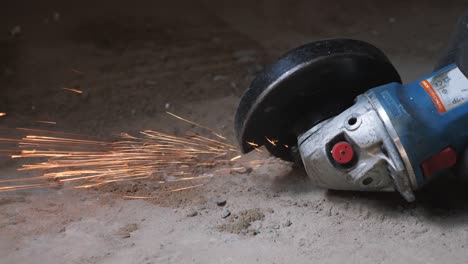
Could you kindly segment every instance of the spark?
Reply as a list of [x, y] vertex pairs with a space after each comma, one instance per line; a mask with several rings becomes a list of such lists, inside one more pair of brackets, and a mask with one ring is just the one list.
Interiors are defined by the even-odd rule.
[[269, 139], [269, 138], [265, 136], [266, 140], [271, 144], [274, 146], [277, 146], [278, 140], [273, 139]]
[[[14, 159], [25, 159], [18, 171], [30, 173], [34, 176], [0, 180], [0, 192], [59, 186], [62, 188], [81, 189], [99, 188], [105, 185], [144, 180], [156, 184], [163, 184], [167, 185], [164, 191], [154, 191], [150, 196], [135, 194], [123, 198], [134, 199], [148, 199], [155, 198], [160, 193], [171, 193], [198, 188], [202, 186], [217, 173], [225, 171], [243, 171], [249, 163], [254, 169], [266, 163], [260, 160], [246, 161], [239, 161], [242, 157], [237, 149], [224, 137], [218, 134], [209, 128], [171, 113], [167, 114], [204, 129], [211, 134], [205, 135], [197, 134], [189, 131], [180, 136], [165, 133], [153, 130], [144, 130], [136, 134], [122, 133], [107, 140], [103, 140], [97, 137], [49, 130], [25, 128], [18, 128], [25, 136], [18, 139], [0, 138], [0, 144], [16, 144], [0, 151]], [[252, 146], [259, 146], [251, 141]]]
[[211, 175], [206, 175], [204, 176], [188, 177], [172, 180], [168, 181], [171, 182], [183, 181], [192, 180], [196, 180], [201, 179], [214, 177]]
[[72, 68], [71, 71], [78, 74], [83, 74], [85, 73], [76, 69]]
[[[179, 188], [175, 189], [171, 189], [166, 191], [162, 191], [161, 194], [162, 192], [167, 193], [176, 192], [193, 189], [196, 188], [203, 186], [205, 184], [199, 184], [197, 185], [193, 185]], [[123, 198], [130, 199], [152, 199], [160, 197], [156, 195], [154, 196], [137, 196], [125, 195], [121, 197]]]
[[153, 199], [159, 197], [157, 196], [131, 196], [126, 195], [122, 196], [122, 198], [129, 199]]
[[80, 94], [81, 94], [84, 92], [81, 90], [73, 88], [68, 88], [66, 87], [62, 89], [66, 90]]
[[26, 128], [15, 128], [18, 130], [28, 132], [39, 133], [56, 134], [64, 135], [69, 136], [86, 137], [95, 137], [93, 136], [86, 135], [71, 133], [59, 132], [55, 131], [47, 130], [36, 129]]
[[232, 167], [234, 168], [230, 168], [230, 170], [242, 170], [246, 168], [244, 167]]
[[258, 150], [259, 145], [253, 142], [246, 141], [246, 143], [253, 147], [254, 150], [261, 153], [262, 152], [259, 148]]
[[34, 184], [19, 185], [11, 186], [1, 186], [0, 188], [0, 192], [11, 191], [26, 189], [38, 188], [42, 187], [46, 187], [53, 186], [53, 184], [47, 183], [38, 183]]
[[58, 123], [54, 121], [48, 121], [38, 120], [35, 122], [39, 123], [50, 124], [56, 125]]
[[0, 112], [0, 117], [6, 116], [8, 114], [4, 112]]
[[207, 127], [201, 125], [192, 121], [185, 119], [170, 112], [165, 112], [168, 114], [176, 118], [186, 122], [204, 129], [208, 131], [218, 137], [224, 140], [226, 140], [227, 139], [223, 136], [217, 133], [211, 129]]
[[248, 144], [254, 147], [259, 147], [259, 145], [253, 142], [248, 142], [247, 140], [247, 144]]
[[181, 191], [186, 190], [197, 188], [202, 186], [205, 184], [200, 184], [191, 186], [185, 187], [183, 187], [171, 190], [168, 192], [177, 192]]
[[[0, 138], [0, 142], [18, 144], [16, 149], [6, 151], [14, 159], [27, 159], [31, 161], [18, 168], [19, 171], [32, 171], [40, 174], [28, 178], [10, 179], [0, 181], [0, 192], [40, 187], [48, 187], [68, 183], [77, 189], [95, 188], [107, 184], [132, 180], [151, 179], [157, 183], [164, 184], [172, 182], [186, 182], [199, 181], [213, 177], [211, 174], [201, 173], [205, 170], [218, 165], [226, 164], [230, 159], [222, 158], [232, 156], [238, 152], [231, 144], [192, 133], [187, 133], [183, 136], [177, 136], [151, 130], [141, 131], [139, 135], [132, 135], [123, 133], [113, 141], [104, 141], [92, 139], [86, 139], [76, 134], [34, 129], [21, 128], [20, 130], [35, 133], [19, 139]], [[198, 187], [202, 184], [196, 184], [168, 191], [175, 192]], [[167, 174], [176, 178], [169, 180], [164, 180]], [[29, 184], [19, 184], [27, 180]]]
[[238, 156], [231, 158], [230, 161], [234, 161], [242, 157], [243, 156], [239, 155]]

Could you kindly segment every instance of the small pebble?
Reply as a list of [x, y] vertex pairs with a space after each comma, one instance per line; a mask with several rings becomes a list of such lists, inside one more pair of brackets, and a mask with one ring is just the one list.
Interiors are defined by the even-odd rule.
[[199, 214], [198, 213], [198, 212], [194, 210], [192, 211], [190, 211], [187, 215], [187, 217], [193, 217]]
[[220, 198], [213, 198], [212, 201], [219, 206], [223, 206], [226, 205], [227, 202], [226, 199]]
[[283, 227], [288, 227], [292, 225], [292, 222], [289, 220], [287, 220], [284, 224], [283, 222]]
[[223, 217], [221, 218], [226, 218], [230, 216], [231, 214], [231, 213], [226, 207], [223, 211], [221, 216]]

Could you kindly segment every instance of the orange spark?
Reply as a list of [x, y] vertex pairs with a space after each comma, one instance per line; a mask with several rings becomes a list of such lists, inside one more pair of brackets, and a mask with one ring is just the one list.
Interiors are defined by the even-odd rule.
[[81, 94], [84, 92], [78, 89], [72, 88], [66, 88], [66, 87], [62, 89], [66, 90], [80, 94]]
[[248, 142], [247, 140], [247, 144], [248, 144], [254, 147], [259, 147], [259, 145], [253, 142]]
[[[122, 134], [110, 141], [100, 140], [96, 137], [77, 134], [36, 129], [18, 128], [21, 132], [32, 133], [20, 139], [14, 139], [0, 138], [0, 143], [5, 144], [15, 143], [17, 147], [13, 149], [0, 150], [6, 153], [12, 158], [20, 158], [28, 160], [17, 170], [34, 172], [34, 176], [0, 181], [0, 192], [34, 188], [59, 186], [67, 188], [80, 189], [96, 188], [108, 184], [139, 180], [151, 179], [152, 183], [184, 186], [163, 191], [158, 191], [154, 194], [176, 192], [193, 189], [205, 185], [201, 184], [193, 185], [193, 181], [198, 181], [214, 177], [213, 172], [244, 170], [244, 167], [211, 169], [220, 165], [224, 167], [241, 158], [237, 149], [221, 135], [206, 127], [168, 112], [168, 114], [176, 118], [202, 128], [213, 135], [205, 136], [189, 132], [182, 136], [173, 135], [151, 130], [141, 131], [139, 135]], [[129, 199], [150, 199], [158, 196], [136, 196], [123, 196]], [[247, 142], [260, 152], [258, 145], [252, 142]], [[252, 161], [253, 167], [258, 167], [263, 163]], [[56, 123], [49, 121], [36, 121], [46, 123]]]
[[0, 117], [1, 117], [8, 115], [4, 112], [0, 112]]
[[0, 188], [0, 192], [11, 191], [26, 189], [36, 188], [53, 186], [55, 184], [51, 183], [39, 183], [35, 184], [20, 185], [8, 186], [1, 186]]
[[262, 152], [259, 148], [258, 150], [259, 145], [253, 142], [249, 142], [247, 140], [246, 143], [253, 147], [254, 150], [258, 152]]
[[40, 123], [49, 124], [53, 124], [54, 125], [58, 123], [54, 121], [48, 121], [38, 120], [35, 122]]
[[239, 155], [238, 156], [231, 158], [230, 161], [234, 161], [242, 157], [243, 156]]
[[169, 181], [170, 182], [184, 181], [189, 180], [195, 180], [209, 178], [213, 177], [213, 175], [206, 175], [204, 176], [188, 177], [178, 179]]
[[94, 136], [84, 135], [80, 134], [70, 133], [60, 132], [48, 130], [35, 129], [25, 128], [15, 128], [18, 130], [22, 131], [39, 133], [54, 134], [58, 134], [70, 136], [83, 137], [96, 137]]
[[205, 184], [199, 184], [197, 185], [196, 185], [185, 187], [174, 189], [167, 191], [170, 192], [176, 192], [180, 191], [187, 190], [203, 186]]
[[278, 142], [279, 141], [274, 139], [272, 140], [265, 136], [266, 140], [271, 144], [274, 146], [276, 146]]
[[[115, 142], [84, 139], [82, 135], [44, 130], [23, 128], [22, 131], [38, 133], [32, 135], [28, 135], [20, 139], [10, 139], [0, 138], [0, 142], [16, 143], [18, 147], [14, 151], [8, 150], [12, 158], [34, 159], [41, 158], [41, 160], [24, 164], [18, 171], [35, 171], [41, 173], [32, 177], [1, 181], [5, 186], [0, 185], [0, 192], [14, 190], [62, 185], [66, 183], [77, 189], [82, 189], [98, 187], [106, 184], [132, 180], [156, 178], [156, 183], [167, 184], [174, 182], [189, 182], [214, 177], [210, 174], [200, 173], [220, 164], [225, 164], [230, 160], [223, 157], [229, 157], [234, 153], [238, 153], [234, 146], [224, 141], [217, 140], [188, 132], [185, 136], [177, 136], [150, 130], [144, 130], [138, 137], [123, 133]], [[198, 184], [170, 190], [166, 192], [174, 192], [191, 189], [202, 185]], [[174, 179], [165, 179], [167, 175], [171, 175]], [[24, 181], [32, 184], [18, 184]], [[232, 160], [239, 159], [235, 156]]]
[[165, 112], [168, 114], [176, 118], [191, 124], [197, 126], [206, 130], [218, 137], [225, 140], [227, 139], [223, 136], [217, 133], [211, 129], [207, 127], [201, 125], [192, 121], [185, 119], [170, 112]]

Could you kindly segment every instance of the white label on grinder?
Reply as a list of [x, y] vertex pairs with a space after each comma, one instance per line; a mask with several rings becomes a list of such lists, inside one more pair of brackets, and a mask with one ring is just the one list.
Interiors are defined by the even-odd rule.
[[468, 80], [458, 67], [454, 67], [443, 71], [435, 75], [428, 79], [421, 81], [420, 84], [429, 95], [440, 114], [460, 106], [467, 102], [468, 102]]

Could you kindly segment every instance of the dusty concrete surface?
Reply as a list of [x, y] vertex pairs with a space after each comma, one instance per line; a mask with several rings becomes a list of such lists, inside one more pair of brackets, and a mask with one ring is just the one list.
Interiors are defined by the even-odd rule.
[[[452, 27], [455, 18], [468, 8], [466, 1], [379, 1], [294, 1], [166, 1], [17, 1], [2, 5], [0, 17], [0, 60], [1, 112], [8, 112], [7, 116], [0, 119], [1, 137], [18, 134], [12, 129], [19, 126], [49, 128], [36, 120], [52, 120], [58, 123], [52, 128], [63, 131], [104, 136], [114, 133], [153, 129], [179, 134], [190, 128], [164, 115], [166, 108], [219, 131], [233, 140], [232, 123], [238, 98], [260, 68], [285, 51], [308, 41], [339, 36], [367, 40], [382, 48], [394, 62], [406, 81], [411, 81], [430, 70]], [[265, 159], [266, 163], [250, 173], [218, 173], [202, 187], [168, 196], [147, 200], [125, 200], [120, 197], [127, 193], [138, 194], [148, 189], [148, 182], [136, 182], [94, 190], [40, 189], [0, 194], [0, 263], [7, 263], [377, 263], [466, 263], [468, 256], [468, 201], [464, 187], [440, 188], [449, 184], [436, 183], [431, 190], [418, 194], [419, 202], [407, 204], [396, 194], [369, 194], [327, 191], [311, 187], [301, 171], [255, 153], [247, 159]], [[1, 157], [0, 178], [22, 177], [15, 169], [22, 163]], [[81, 89], [85, 92], [79, 95], [62, 90], [63, 86]]]

